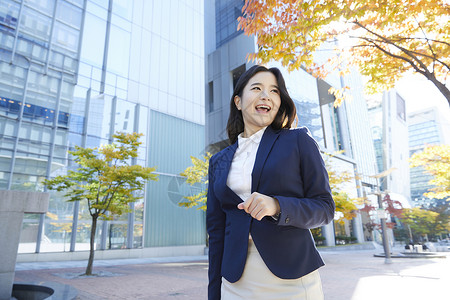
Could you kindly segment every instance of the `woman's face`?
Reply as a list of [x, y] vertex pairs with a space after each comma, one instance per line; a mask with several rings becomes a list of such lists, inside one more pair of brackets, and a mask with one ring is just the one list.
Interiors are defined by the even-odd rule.
[[242, 97], [236, 96], [234, 100], [237, 109], [242, 111], [244, 126], [244, 137], [248, 137], [263, 128], [271, 124], [275, 118], [279, 109], [281, 102], [280, 92], [278, 86], [277, 80], [274, 74], [270, 72], [263, 71], [255, 74], [247, 83], [243, 90]]

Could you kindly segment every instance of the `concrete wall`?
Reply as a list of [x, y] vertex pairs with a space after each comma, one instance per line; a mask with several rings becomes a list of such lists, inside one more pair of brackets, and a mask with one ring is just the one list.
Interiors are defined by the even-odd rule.
[[14, 277], [14, 273], [23, 218], [25, 213], [44, 213], [48, 210], [49, 197], [49, 193], [28, 192], [22, 191], [0, 190], [0, 239], [1, 243], [0, 252], [0, 300], [6, 299], [10, 300]]

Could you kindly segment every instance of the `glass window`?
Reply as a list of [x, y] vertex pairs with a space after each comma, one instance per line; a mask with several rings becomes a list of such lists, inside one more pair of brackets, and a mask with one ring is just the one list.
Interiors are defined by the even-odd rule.
[[12, 50], [13, 45], [14, 41], [14, 37], [11, 35], [6, 34], [2, 34], [1, 36], [0, 34], [0, 45], [2, 45], [4, 49], [11, 50]]
[[112, 14], [111, 19], [111, 23], [116, 26], [120, 28], [129, 32], [131, 32], [131, 28], [132, 28], [131, 22], [123, 18], [116, 15], [117, 14]]
[[[153, 1], [152, 21], [152, 32], [158, 33], [161, 32], [161, 27], [167, 27], [166, 24], [162, 25], [162, 14], [159, 12], [163, 11], [162, 7], [162, 3], [165, 1]], [[168, 19], [163, 19], [166, 20]]]
[[234, 0], [226, 1], [226, 3], [219, 0], [216, 0], [215, 14], [216, 16], [216, 30], [218, 30], [219, 36], [216, 36], [216, 46], [218, 47], [222, 45], [234, 37], [243, 32], [241, 31], [237, 31], [237, 19], [241, 14], [241, 10], [245, 2], [241, 0]]
[[115, 120], [115, 132], [119, 131], [123, 132], [130, 133], [134, 132], [134, 125], [135, 104], [127, 101], [122, 100], [118, 99], [120, 100], [117, 100], [117, 104]]
[[168, 97], [167, 93], [160, 91], [159, 90], [158, 97], [158, 101], [157, 106], [158, 104], [158, 110], [162, 112], [167, 113], [168, 111], [167, 105], [168, 103]]
[[110, 130], [111, 115], [112, 103], [112, 97], [105, 95], [93, 96], [91, 95], [87, 130], [89, 135], [90, 135], [107, 139], [109, 138]]
[[55, 145], [54, 150], [54, 156], [57, 157], [62, 158], [66, 158], [68, 152], [68, 148], [65, 146]]
[[34, 253], [36, 249], [37, 233], [38, 233], [40, 214], [25, 214], [23, 219], [18, 250], [18, 253]]
[[37, 10], [46, 14], [51, 15], [52, 15], [54, 7], [54, 5], [56, 1], [54, 0], [25, 0], [25, 2], [28, 6], [32, 7]]
[[158, 75], [160, 79], [159, 82], [159, 87], [162, 91], [167, 92], [168, 90], [168, 83], [170, 79], [168, 70], [169, 62], [172, 58], [169, 57], [169, 43], [166, 39], [161, 39], [161, 49], [159, 59], [159, 73]]
[[44, 155], [27, 155], [26, 158], [23, 154], [19, 156], [18, 152], [15, 163], [14, 168], [12, 189], [17, 190], [36, 190], [37, 182], [32, 179], [38, 176], [45, 176], [47, 168], [47, 164], [49, 157]]
[[178, 82], [177, 77], [177, 70], [178, 64], [182, 64], [182, 60], [178, 62], [178, 57], [182, 55], [177, 55], [177, 53], [182, 51], [177, 51], [178, 49], [176, 45], [172, 43], [168, 43], [168, 49], [169, 51], [164, 54], [164, 57], [168, 55], [169, 59], [168, 60], [168, 64], [166, 68], [168, 69], [168, 77], [164, 78], [164, 80], [167, 80], [167, 89], [164, 89], [169, 93], [175, 95], [177, 94], [178, 85], [182, 84], [182, 82]]
[[130, 42], [130, 33], [116, 26], [112, 25], [111, 30], [108, 52], [108, 61], [107, 66], [109, 71], [112, 71], [125, 77], [128, 77], [129, 58]]
[[[174, 19], [171, 18], [171, 2], [174, 2], [172, 1], [160, 1], [161, 3], [161, 10], [157, 11], [154, 11], [154, 13], [153, 18], [157, 14], [161, 15], [160, 16], [161, 25], [158, 32], [159, 32], [162, 38], [168, 40], [170, 39], [170, 21]], [[157, 2], [159, 1], [154, 1]]]
[[32, 52], [31, 54], [33, 59], [36, 60], [43, 62], [46, 60], [47, 52], [48, 51], [46, 48], [36, 44], [34, 44], [32, 48]]
[[27, 57], [31, 56], [33, 52], [33, 44], [20, 38], [19, 37], [17, 44], [17, 49], [16, 47], [17, 53], [18, 53], [23, 55]]
[[[166, 26], [170, 27], [169, 28], [169, 38], [170, 42], [175, 44], [178, 45], [183, 45], [181, 44], [180, 44], [180, 40], [181, 36], [185, 36], [184, 30], [185, 31], [186, 30], [185, 26], [183, 23], [183, 17], [184, 12], [180, 11], [182, 6], [181, 2], [179, 7], [177, 1], [172, 1], [171, 10], [171, 18], [169, 23], [168, 21]], [[182, 31], [181, 35], [180, 33], [180, 28]]]
[[132, 18], [131, 22], [135, 25], [146, 28], [146, 29], [150, 30], [149, 23], [148, 21], [152, 22], [151, 21], [151, 17], [147, 17], [144, 19], [144, 23], [143, 24], [143, 19], [144, 11], [146, 16], [152, 11], [153, 7], [153, 1], [132, 1], [133, 6], [132, 11]]
[[59, 22], [55, 22], [54, 30], [52, 38], [52, 42], [57, 45], [63, 48], [71, 51], [74, 53], [76, 53], [78, 49], [79, 31]]
[[83, 7], [83, 4], [84, 0], [64, 0], [67, 2], [71, 3], [80, 7]]
[[142, 147], [147, 147], [147, 142], [146, 144], [147, 139], [148, 121], [148, 117], [149, 111], [148, 107], [140, 105], [139, 114], [139, 126], [138, 131], [139, 133], [143, 133], [144, 135], [141, 139], [142, 143], [143, 141]]
[[64, 59], [64, 58], [63, 54], [60, 53], [55, 51], [51, 51], [51, 53], [50, 57], [49, 62], [51, 65], [60, 69], [63, 69]]
[[21, 24], [21, 31], [38, 39], [45, 42], [48, 42], [50, 33], [51, 23], [51, 18], [46, 16], [39, 13], [34, 10], [24, 6], [22, 15], [20, 20]]
[[59, 1], [58, 4], [57, 8], [56, 17], [59, 21], [66, 23], [76, 28], [76, 29], [80, 29], [81, 25], [82, 11], [81, 9], [75, 6], [64, 1]]
[[158, 35], [154, 34], [152, 34], [152, 40], [150, 51], [150, 83], [149, 83], [151, 87], [159, 88], [160, 75], [159, 73], [160, 59], [160, 53], [164, 53], [160, 51], [161, 43], [161, 39]]
[[178, 49], [178, 62], [176, 66], [176, 72], [174, 76], [170, 77], [174, 82], [176, 77], [176, 90], [170, 92], [175, 93], [176, 93], [177, 96], [181, 98], [186, 99], [186, 96], [187, 84], [190, 80], [191, 79], [187, 79], [186, 72], [186, 58], [192, 56], [179, 48]]
[[106, 34], [106, 21], [99, 18], [91, 14], [86, 13], [85, 23], [84, 28], [83, 37], [81, 55], [81, 59], [93, 65], [101, 67], [103, 63], [104, 47], [105, 38]]
[[131, 21], [133, 10], [133, 2], [135, 1], [123, 0], [114, 0], [113, 3], [113, 13], [118, 15], [130, 21]]
[[12, 151], [2, 149], [1, 151], [2, 155], [0, 155], [0, 180], [7, 180], [9, 176], [9, 174], [11, 163]]
[[17, 25], [18, 18], [20, 6], [19, 4], [12, 1], [1, 1], [0, 4], [0, 24], [11, 30], [7, 30], [13, 33]]
[[[185, 14], [186, 18], [185, 25], [184, 23], [185, 29], [185, 39], [182, 43], [183, 47], [185, 47], [188, 51], [192, 51], [193, 53], [194, 46], [193, 48], [194, 36], [196, 36], [200, 34], [194, 30], [194, 19], [196, 16], [194, 12], [192, 11], [188, 11], [190, 12]], [[181, 32], [178, 34], [181, 34], [182, 30], [178, 31]]]
[[86, 139], [86, 145], [85, 147], [93, 148], [94, 147], [99, 147], [101, 143], [101, 139], [99, 137], [93, 136], [88, 135]]
[[109, 4], [109, 0], [93, 0], [91, 1], [102, 7], [106, 9], [108, 9]]
[[[151, 64], [151, 57], [150, 52], [152, 48], [151, 33], [147, 30], [142, 30], [137, 29], [133, 34], [134, 38], [131, 58], [130, 65], [130, 77], [137, 81], [147, 84], [150, 80]], [[133, 68], [136, 71], [132, 71]], [[131, 74], [134, 72], [136, 74]]]
[[[136, 221], [134, 226], [133, 237], [133, 248], [142, 248], [142, 244], [143, 237], [142, 239], [143, 233], [143, 222], [141, 221]], [[144, 209], [139, 209], [142, 210]]]
[[55, 144], [60, 145], [67, 145], [67, 130], [62, 129], [58, 129], [56, 132], [55, 139]]

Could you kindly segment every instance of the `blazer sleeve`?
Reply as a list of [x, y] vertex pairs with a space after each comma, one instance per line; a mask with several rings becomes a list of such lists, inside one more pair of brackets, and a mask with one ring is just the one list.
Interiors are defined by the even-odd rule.
[[335, 211], [335, 205], [329, 184], [328, 174], [326, 170], [325, 165], [316, 142], [310, 135], [307, 128], [300, 128], [298, 132], [299, 162], [300, 173], [302, 177], [304, 198], [288, 197], [280, 195], [271, 195], [279, 201], [281, 212], [278, 221], [278, 225], [285, 226], [293, 226], [306, 229], [316, 228], [328, 224], [333, 220]]
[[214, 175], [213, 164], [214, 156], [210, 160], [208, 175], [207, 209], [206, 214], [206, 224], [209, 237], [209, 264], [208, 275], [209, 279], [208, 290], [208, 300], [217, 300], [221, 299], [221, 285], [222, 281], [221, 268], [223, 254], [224, 244], [225, 218], [225, 214], [221, 208], [219, 200], [216, 197], [214, 193]]

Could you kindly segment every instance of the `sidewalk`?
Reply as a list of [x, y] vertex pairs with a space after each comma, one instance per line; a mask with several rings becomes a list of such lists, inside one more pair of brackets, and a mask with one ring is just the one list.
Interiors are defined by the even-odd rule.
[[[70, 276], [83, 273], [87, 262], [29, 263], [17, 263], [15, 282], [53, 283], [69, 285], [78, 291], [77, 300], [130, 299], [184, 299], [193, 300], [206, 299], [207, 279], [207, 256], [183, 257], [159, 259], [138, 259], [94, 261], [94, 272], [103, 275], [98, 277], [81, 278]], [[374, 257], [375, 252], [379, 254], [379, 250], [335, 251], [326, 250], [321, 253], [327, 265], [320, 270], [326, 300], [370, 300], [374, 299], [397, 300], [450, 299], [450, 253], [446, 252], [448, 258], [394, 258], [391, 264], [385, 264], [384, 258]]]

